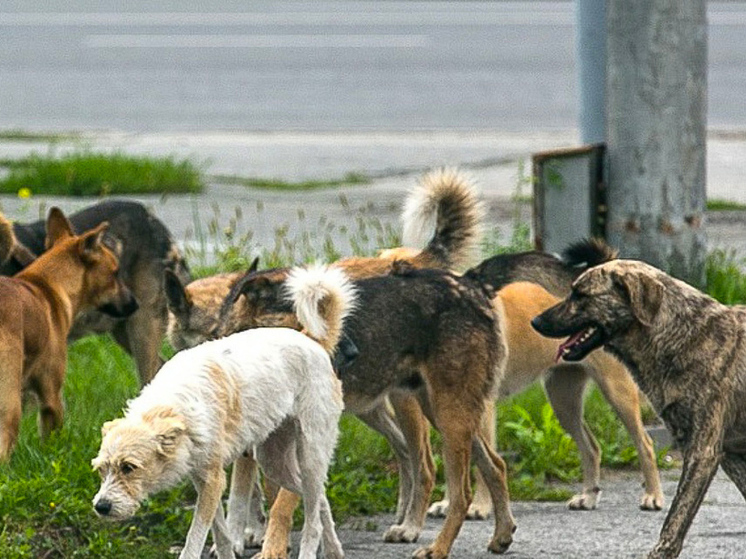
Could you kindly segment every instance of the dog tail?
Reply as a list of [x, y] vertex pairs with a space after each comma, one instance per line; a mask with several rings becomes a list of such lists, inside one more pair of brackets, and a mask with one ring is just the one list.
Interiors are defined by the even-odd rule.
[[340, 268], [317, 265], [306, 268], [295, 268], [291, 270], [285, 284], [286, 293], [293, 304], [295, 312], [306, 333], [323, 346], [332, 355], [341, 337], [344, 320], [354, 307], [356, 299], [356, 292], [352, 283]]
[[562, 259], [565, 264], [572, 267], [590, 268], [618, 258], [618, 251], [607, 244], [603, 239], [597, 238], [589, 238], [575, 243], [567, 247], [562, 254]]
[[420, 264], [426, 267], [455, 268], [467, 265], [477, 249], [481, 236], [481, 227], [485, 212], [484, 205], [479, 199], [473, 183], [457, 170], [444, 168], [426, 173], [406, 201], [402, 215], [403, 225], [403, 240], [405, 246], [419, 247], [425, 243], [425, 247], [416, 259], [421, 260]]

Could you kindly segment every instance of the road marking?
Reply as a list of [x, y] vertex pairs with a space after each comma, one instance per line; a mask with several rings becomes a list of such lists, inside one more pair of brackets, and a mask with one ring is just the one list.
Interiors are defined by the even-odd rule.
[[83, 41], [84, 47], [95, 48], [424, 48], [430, 46], [430, 39], [424, 35], [260, 35], [221, 35], [155, 34], [151, 35], [139, 34], [100, 34], [86, 36]]

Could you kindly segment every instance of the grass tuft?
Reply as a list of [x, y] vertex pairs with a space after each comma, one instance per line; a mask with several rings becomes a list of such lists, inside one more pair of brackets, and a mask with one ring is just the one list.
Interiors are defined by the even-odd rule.
[[150, 157], [126, 155], [122, 153], [109, 154], [80, 151], [59, 156], [34, 154], [18, 159], [7, 159], [0, 161], [0, 166], [8, 170], [7, 175], [0, 179], [0, 193], [15, 194], [22, 190], [29, 191], [35, 195], [92, 196], [157, 193], [198, 193], [204, 188], [204, 180], [198, 167], [189, 160], [177, 160], [172, 157]]
[[300, 191], [305, 190], [311, 190], [343, 186], [369, 184], [371, 179], [362, 174], [356, 173], [349, 173], [340, 179], [319, 180], [287, 181], [280, 179], [273, 179], [250, 177], [243, 177], [235, 175], [215, 175], [210, 178], [219, 184], [225, 184], [240, 185], [254, 188], [270, 190], [291, 191], [296, 190]]

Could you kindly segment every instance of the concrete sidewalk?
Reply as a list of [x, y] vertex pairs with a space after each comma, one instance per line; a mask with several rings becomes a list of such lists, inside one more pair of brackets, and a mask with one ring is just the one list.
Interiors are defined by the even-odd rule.
[[[288, 238], [299, 239], [310, 230], [317, 235], [310, 241], [317, 247], [323, 243], [324, 229], [333, 229], [332, 236], [341, 254], [352, 254], [353, 246], [340, 230], [356, 231], [361, 215], [399, 230], [398, 216], [403, 198], [423, 170], [444, 165], [459, 166], [474, 176], [489, 206], [488, 227], [496, 229], [503, 239], [509, 237], [516, 214], [511, 198], [522, 183], [522, 194], [529, 194], [530, 153], [576, 145], [575, 131], [531, 133], [476, 132], [390, 133], [230, 133], [156, 134], [86, 133], [79, 142], [58, 142], [53, 149], [59, 152], [87, 146], [95, 150], [186, 157], [205, 164], [208, 174], [281, 179], [291, 181], [310, 179], [337, 179], [352, 171], [374, 177], [370, 184], [300, 192], [283, 192], [213, 184], [200, 196], [138, 196], [173, 232], [177, 240], [201, 251], [212, 252], [215, 238], [200, 238], [198, 224], [205, 229], [211, 221], [218, 232], [234, 222], [237, 235], [250, 232], [256, 248], [273, 246], [278, 228], [286, 227]], [[708, 198], [746, 203], [746, 188], [741, 187], [741, 177], [746, 176], [746, 132], [710, 132], [708, 142]], [[709, 212], [708, 231], [710, 246], [736, 249], [746, 256], [744, 212]], [[68, 211], [88, 205], [96, 200], [34, 196], [30, 201], [4, 195], [0, 200], [1, 209], [17, 220], [37, 219], [53, 203]], [[0, 157], [18, 157], [35, 151], [45, 153], [49, 148], [46, 144], [0, 141]], [[524, 204], [520, 216], [528, 221], [530, 208]]]

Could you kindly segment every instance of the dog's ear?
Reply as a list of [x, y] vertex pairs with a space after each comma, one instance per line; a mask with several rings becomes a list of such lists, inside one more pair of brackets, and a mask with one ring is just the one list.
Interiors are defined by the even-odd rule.
[[169, 417], [162, 417], [157, 419], [154, 424], [154, 428], [156, 433], [156, 438], [159, 448], [159, 452], [163, 455], [168, 455], [172, 454], [178, 445], [180, 439], [184, 434], [186, 430], [186, 426], [182, 419], [173, 416]]
[[47, 250], [61, 240], [73, 237], [74, 233], [71, 223], [69, 221], [58, 207], [52, 207], [49, 212], [46, 224], [46, 230], [45, 247]]
[[257, 271], [259, 262], [259, 256], [255, 257], [246, 273], [252, 273]]
[[81, 235], [78, 241], [78, 252], [81, 258], [85, 262], [96, 262], [100, 257], [102, 252], [104, 236], [109, 226], [108, 222], [103, 222], [95, 228]]
[[635, 274], [623, 273], [615, 276], [614, 281], [622, 285], [629, 297], [632, 311], [635, 317], [645, 326], [652, 326], [653, 323], [662, 303], [664, 287], [658, 280], [651, 276], [646, 274]]
[[167, 307], [173, 314], [179, 318], [184, 318], [188, 316], [190, 308], [192, 304], [184, 287], [177, 275], [172, 270], [166, 269], [164, 272], [164, 286], [167, 299]]
[[122, 421], [122, 418], [118, 418], [113, 420], [105, 422], [102, 426], [101, 429], [101, 435], [103, 439], [109, 431], [117, 424]]

